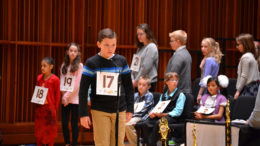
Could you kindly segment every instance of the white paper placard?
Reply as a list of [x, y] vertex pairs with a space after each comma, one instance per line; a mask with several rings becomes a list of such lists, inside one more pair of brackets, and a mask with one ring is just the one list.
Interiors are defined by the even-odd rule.
[[75, 80], [76, 79], [75, 76], [71, 75], [65, 75], [67, 76], [63, 76], [61, 79], [60, 86], [60, 90], [63, 91], [67, 91], [72, 92], [74, 88]]
[[41, 104], [42, 106], [45, 102], [47, 96], [48, 90], [48, 88], [37, 86], [35, 86], [35, 88], [32, 99], [31, 100], [32, 103]]
[[116, 96], [117, 95], [118, 85], [118, 79], [119, 73], [103, 72], [97, 72], [96, 89], [96, 93], [97, 95], [101, 95]]
[[200, 106], [200, 107], [196, 112], [204, 114], [210, 114], [214, 112], [215, 108], [206, 107], [204, 106]]
[[134, 53], [133, 57], [130, 70], [137, 72], [138, 72], [140, 67], [141, 57], [135, 54]]
[[143, 108], [145, 104], [145, 101], [141, 102], [139, 102], [134, 104], [134, 113], [140, 112]]
[[162, 113], [166, 107], [167, 107], [171, 100], [166, 100], [168, 101], [159, 101], [152, 111], [149, 113]]

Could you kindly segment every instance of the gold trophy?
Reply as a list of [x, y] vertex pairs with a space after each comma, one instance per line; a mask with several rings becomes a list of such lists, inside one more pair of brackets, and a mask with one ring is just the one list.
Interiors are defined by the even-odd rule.
[[166, 146], [167, 144], [166, 145], [167, 140], [167, 137], [169, 129], [168, 122], [166, 118], [164, 117], [162, 117], [159, 121], [159, 132], [161, 135], [161, 142], [162, 146]]
[[231, 141], [231, 133], [230, 118], [230, 111], [229, 107], [230, 107], [229, 99], [227, 100], [226, 113], [226, 146], [232, 146]]

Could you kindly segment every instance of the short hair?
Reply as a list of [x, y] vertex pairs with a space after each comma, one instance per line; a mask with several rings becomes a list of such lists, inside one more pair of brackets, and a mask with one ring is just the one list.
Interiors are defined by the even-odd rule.
[[169, 32], [169, 37], [172, 37], [180, 41], [182, 45], [185, 45], [187, 41], [187, 33], [183, 30], [178, 30], [174, 31], [170, 33]]
[[255, 48], [254, 39], [252, 35], [250, 34], [240, 34], [237, 38], [236, 36], [236, 41], [241, 43], [243, 46], [243, 54], [248, 52], [252, 52], [250, 53], [254, 54], [255, 58], [256, 58]]
[[150, 84], [151, 86], [151, 80], [148, 75], [142, 75], [138, 78], [137, 82], [139, 82], [140, 79], [146, 80], [149, 86]]
[[102, 29], [98, 34], [98, 42], [101, 42], [103, 39], [108, 38], [110, 39], [117, 38], [117, 36], [115, 32], [111, 29], [109, 28], [104, 28], [106, 29]]
[[176, 77], [179, 81], [179, 75], [175, 72], [169, 72], [165, 74], [164, 79], [165, 81], [169, 81], [171, 78]]

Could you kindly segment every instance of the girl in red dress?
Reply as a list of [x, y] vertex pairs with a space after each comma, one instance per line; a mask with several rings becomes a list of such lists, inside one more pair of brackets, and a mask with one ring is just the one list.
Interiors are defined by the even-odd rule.
[[44, 105], [37, 104], [35, 112], [35, 134], [37, 142], [37, 145], [40, 146], [44, 144], [48, 144], [49, 146], [53, 146], [55, 139], [57, 136], [57, 112], [60, 100], [60, 81], [58, 77], [51, 73], [54, 66], [54, 61], [51, 57], [47, 57], [42, 60], [41, 64], [41, 68], [42, 74], [40, 74], [37, 78], [37, 86], [48, 88], [48, 91], [46, 99]]

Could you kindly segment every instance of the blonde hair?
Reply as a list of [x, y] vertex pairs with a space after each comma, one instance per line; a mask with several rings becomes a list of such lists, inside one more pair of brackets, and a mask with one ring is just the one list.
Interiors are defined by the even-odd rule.
[[216, 59], [214, 60], [220, 64], [221, 63], [221, 59], [223, 55], [223, 54], [220, 49], [219, 43], [214, 40], [213, 38], [209, 37], [206, 38], [205, 37], [202, 41], [203, 43], [203, 41], [207, 43], [209, 46], [208, 50], [209, 49], [212, 49], [208, 52], [210, 53], [204, 57], [208, 58], [206, 57], [212, 57]]
[[151, 83], [151, 80], [148, 75], [142, 75], [139, 77], [137, 82], [139, 82], [140, 79], [142, 79], [146, 81], [147, 81], [147, 83], [150, 87]]
[[170, 33], [169, 32], [169, 37], [172, 37], [180, 41], [182, 45], [185, 45], [187, 41], [187, 33], [185, 31], [181, 30], [177, 30], [175, 31], [174, 31]]
[[175, 72], [169, 72], [165, 74], [164, 79], [166, 81], [170, 80], [171, 78], [176, 77], [179, 81], [179, 75]]

